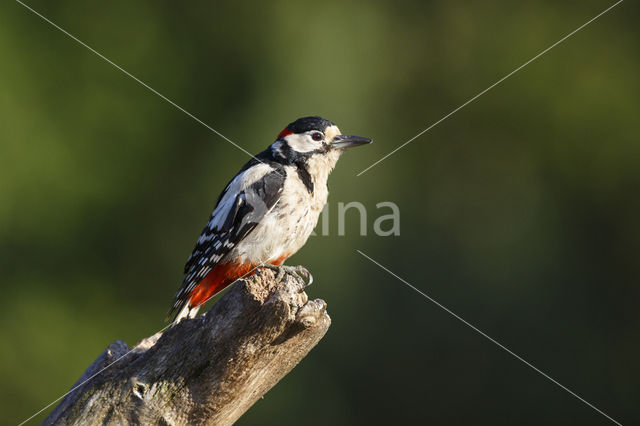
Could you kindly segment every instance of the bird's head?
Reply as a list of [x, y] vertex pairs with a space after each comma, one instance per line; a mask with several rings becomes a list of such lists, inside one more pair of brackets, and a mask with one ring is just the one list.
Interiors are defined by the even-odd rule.
[[337, 159], [342, 151], [350, 147], [360, 146], [372, 142], [369, 138], [342, 134], [337, 126], [327, 120], [317, 116], [300, 118], [286, 126], [279, 134], [276, 140], [271, 147], [273, 156], [294, 162], [305, 158], [328, 156]]

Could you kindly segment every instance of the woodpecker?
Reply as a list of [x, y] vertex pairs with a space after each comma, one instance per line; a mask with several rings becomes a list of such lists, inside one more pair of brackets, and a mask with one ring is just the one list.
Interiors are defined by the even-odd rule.
[[370, 143], [370, 138], [343, 135], [332, 122], [317, 116], [310, 116], [297, 119], [285, 127], [270, 146], [244, 165], [219, 196], [213, 211], [185, 265], [185, 275], [168, 316], [177, 311], [174, 324], [186, 317], [193, 318], [203, 304], [234, 281], [252, 273], [259, 267], [267, 267], [296, 275], [299, 271], [311, 281], [312, 277], [304, 267], [284, 267], [283, 262], [301, 248], [306, 242], [317, 222], [328, 196], [327, 178], [345, 149]]

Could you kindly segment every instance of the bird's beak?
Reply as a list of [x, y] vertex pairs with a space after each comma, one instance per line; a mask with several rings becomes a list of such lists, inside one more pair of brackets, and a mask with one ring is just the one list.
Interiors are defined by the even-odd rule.
[[348, 135], [338, 135], [333, 138], [332, 144], [332, 148], [340, 149], [358, 146], [368, 144], [372, 142], [370, 138]]

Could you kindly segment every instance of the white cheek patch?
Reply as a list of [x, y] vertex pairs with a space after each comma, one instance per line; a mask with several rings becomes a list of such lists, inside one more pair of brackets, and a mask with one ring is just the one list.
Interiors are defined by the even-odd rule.
[[311, 139], [307, 134], [291, 134], [285, 137], [285, 138], [289, 146], [295, 151], [303, 153], [313, 151], [321, 146], [319, 143], [315, 143]]

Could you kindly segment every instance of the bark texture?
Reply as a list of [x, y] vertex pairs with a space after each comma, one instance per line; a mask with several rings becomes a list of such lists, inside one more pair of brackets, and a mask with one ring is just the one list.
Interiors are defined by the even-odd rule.
[[[196, 318], [184, 320], [175, 326], [142, 340], [132, 350], [122, 341], [115, 341], [94, 361], [74, 386], [78, 388], [69, 393], [47, 418], [43, 424], [155, 424], [170, 425], [203, 424], [230, 425], [293, 368], [319, 341], [329, 328], [330, 321], [324, 300], [308, 300], [304, 283], [287, 275], [282, 281], [276, 281], [273, 271], [260, 269], [254, 276], [237, 282], [207, 313]], [[118, 361], [102, 372], [101, 370], [121, 357]]]

